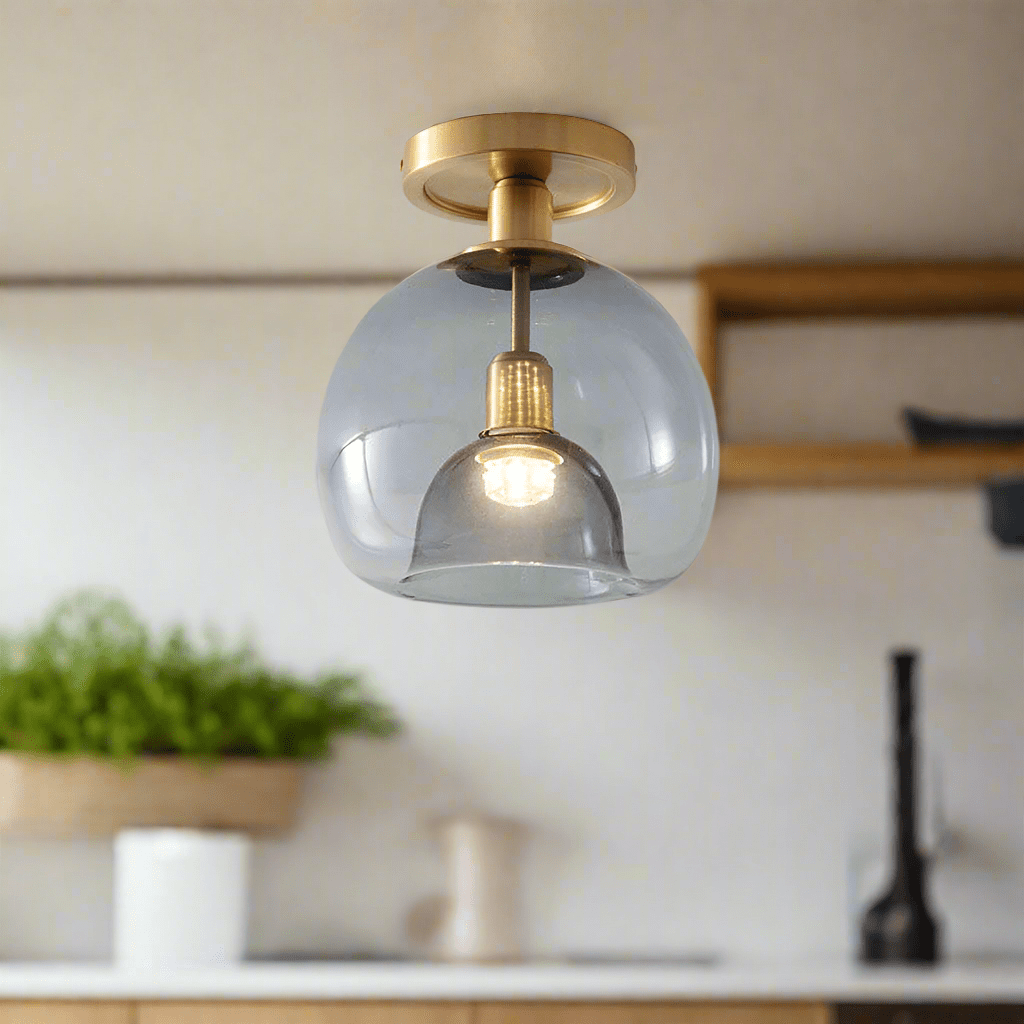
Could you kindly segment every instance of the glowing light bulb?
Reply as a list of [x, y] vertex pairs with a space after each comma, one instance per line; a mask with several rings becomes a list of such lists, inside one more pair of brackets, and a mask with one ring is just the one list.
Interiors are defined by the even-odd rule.
[[548, 499], [554, 494], [554, 465], [544, 460], [520, 456], [508, 456], [488, 462], [484, 468], [484, 486], [487, 497], [504, 505], [515, 507], [524, 507], [537, 504]]
[[559, 454], [545, 447], [529, 444], [500, 445], [479, 454], [475, 458], [483, 467], [483, 483], [486, 496], [493, 501], [511, 507], [521, 508], [538, 504], [551, 498], [554, 494], [556, 482], [555, 469], [564, 461]]

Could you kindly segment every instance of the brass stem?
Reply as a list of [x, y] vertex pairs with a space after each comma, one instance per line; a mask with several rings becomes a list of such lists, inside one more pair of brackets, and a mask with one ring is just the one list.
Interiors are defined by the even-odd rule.
[[490, 191], [488, 205], [488, 221], [491, 241], [515, 240], [530, 240], [551, 241], [553, 221], [552, 195], [543, 181], [529, 177], [508, 177], [497, 181]]
[[518, 353], [527, 353], [530, 349], [530, 269], [528, 260], [515, 260], [512, 265], [511, 314], [511, 351]]

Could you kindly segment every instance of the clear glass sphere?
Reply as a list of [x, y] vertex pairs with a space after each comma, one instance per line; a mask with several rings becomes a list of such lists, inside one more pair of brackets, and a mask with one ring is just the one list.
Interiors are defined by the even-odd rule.
[[485, 377], [490, 359], [510, 346], [510, 292], [464, 282], [448, 265], [426, 267], [395, 287], [370, 310], [343, 349], [327, 390], [318, 432], [318, 479], [324, 512], [335, 546], [352, 572], [383, 591], [414, 598], [465, 604], [546, 606], [612, 599], [650, 592], [682, 574], [698, 553], [710, 525], [718, 479], [718, 438], [713, 407], [703, 373], [678, 325], [657, 301], [626, 276], [590, 261], [581, 279], [531, 294], [531, 346], [552, 364], [555, 433], [477, 438], [485, 426]]

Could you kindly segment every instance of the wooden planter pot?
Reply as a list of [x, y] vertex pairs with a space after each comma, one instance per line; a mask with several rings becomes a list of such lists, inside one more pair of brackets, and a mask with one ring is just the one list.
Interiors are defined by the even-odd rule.
[[129, 827], [161, 827], [222, 829], [262, 835], [284, 832], [295, 825], [305, 769], [301, 761], [224, 758], [208, 765], [181, 757], [140, 757], [126, 764], [92, 757], [67, 757], [5, 752], [0, 753], [0, 834], [39, 838], [105, 837]]

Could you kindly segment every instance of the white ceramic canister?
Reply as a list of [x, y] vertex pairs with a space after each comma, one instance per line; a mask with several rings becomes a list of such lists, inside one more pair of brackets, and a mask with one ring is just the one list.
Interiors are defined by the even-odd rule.
[[114, 955], [117, 965], [139, 969], [196, 966], [216, 966], [238, 963], [244, 957], [246, 941], [250, 839], [242, 834], [186, 829], [150, 828], [121, 830], [115, 838], [114, 905]]

